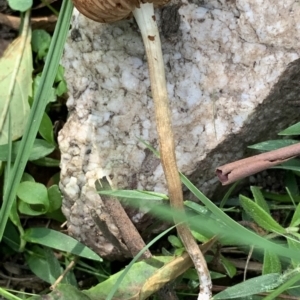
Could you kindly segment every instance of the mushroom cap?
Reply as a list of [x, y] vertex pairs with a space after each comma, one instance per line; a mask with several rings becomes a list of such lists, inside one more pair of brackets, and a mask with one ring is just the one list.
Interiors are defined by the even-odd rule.
[[131, 13], [136, 7], [140, 7], [140, 3], [147, 2], [154, 3], [155, 6], [161, 6], [170, 1], [168, 0], [148, 0], [144, 1], [136, 0], [72, 0], [75, 6], [79, 11], [81, 13], [87, 17], [97, 22], [104, 23], [108, 23], [117, 21], [128, 17]]

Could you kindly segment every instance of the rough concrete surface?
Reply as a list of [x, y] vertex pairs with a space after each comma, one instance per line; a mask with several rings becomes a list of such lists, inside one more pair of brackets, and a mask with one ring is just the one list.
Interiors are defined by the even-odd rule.
[[[212, 195], [219, 185], [213, 170], [218, 166], [240, 158], [244, 155], [246, 146], [252, 143], [265, 140], [296, 120], [299, 111], [290, 103], [298, 99], [300, 87], [300, 62], [299, 58], [300, 40], [300, 3], [294, 0], [277, 0], [195, 1], [183, 0], [179, 9], [181, 19], [178, 32], [166, 37], [162, 36], [163, 49], [176, 143], [176, 152], [179, 169], [191, 179], [207, 195]], [[90, 209], [95, 209], [99, 215], [105, 212], [101, 199], [95, 192], [94, 181], [109, 174], [115, 187], [166, 192], [166, 188], [161, 165], [137, 138], [141, 138], [156, 147], [157, 145], [154, 115], [145, 52], [137, 26], [132, 19], [112, 24], [98, 24], [75, 12], [62, 63], [65, 67], [70, 95], [68, 103], [70, 118], [58, 137], [62, 154], [61, 167], [61, 188], [64, 195], [63, 213], [67, 216], [69, 233], [89, 245], [105, 258], [122, 258], [122, 252], [112, 246], [96, 227], [90, 216]], [[115, 236], [120, 237], [113, 223], [108, 223]], [[160, 24], [161, 10], [156, 10], [156, 16]]]

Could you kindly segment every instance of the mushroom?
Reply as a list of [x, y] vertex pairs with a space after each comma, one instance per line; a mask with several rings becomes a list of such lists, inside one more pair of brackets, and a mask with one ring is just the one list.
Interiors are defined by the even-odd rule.
[[[133, 13], [141, 32], [147, 56], [148, 62], [152, 94], [155, 106], [155, 113], [157, 130], [159, 139], [160, 155], [169, 193], [171, 206], [175, 209], [184, 212], [182, 188], [176, 161], [174, 140], [171, 121], [171, 115], [167, 91], [162, 51], [159, 33], [154, 12], [154, 6], [160, 6], [166, 4], [170, 0], [149, 0], [146, 4], [139, 0], [73, 0], [75, 7], [83, 14], [87, 17], [97, 22], [106, 23], [117, 21], [128, 17]], [[211, 295], [211, 278], [204, 258], [188, 227], [175, 218], [176, 227], [179, 235], [196, 268], [201, 284], [198, 299], [210, 299]]]

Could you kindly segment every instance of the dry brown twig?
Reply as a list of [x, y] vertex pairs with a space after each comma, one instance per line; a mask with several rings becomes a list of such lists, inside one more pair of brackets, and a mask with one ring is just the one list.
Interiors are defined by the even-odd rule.
[[[123, 240], [128, 248], [128, 249], [133, 257], [138, 254], [138, 252], [146, 246], [142, 238], [136, 228], [132, 223], [121, 204], [116, 198], [109, 196], [101, 195], [102, 200], [110, 215], [113, 219], [119, 230]], [[101, 185], [101, 189], [106, 190], [110, 190], [110, 184], [106, 178], [102, 178], [99, 182], [99, 185]], [[151, 254], [149, 250], [147, 250], [143, 253], [142, 258], [150, 258]]]
[[54, 290], [57, 286], [63, 279], [66, 275], [75, 265], [78, 260], [78, 257], [75, 257], [74, 260], [72, 260], [62, 273], [53, 284], [53, 285], [50, 286], [50, 290]]
[[[49, 30], [53, 31], [54, 28], [57, 20], [57, 18], [54, 14], [50, 16], [38, 17], [31, 18], [32, 29], [36, 29], [37, 28], [42, 29]], [[0, 14], [0, 24], [8, 26], [16, 30], [20, 29], [21, 19], [20, 17], [12, 16], [1, 13]]]
[[269, 168], [280, 164], [297, 156], [300, 155], [300, 143], [298, 143], [293, 145], [285, 147], [243, 159], [221, 166], [216, 169], [216, 173], [223, 186], [224, 185], [227, 185], [236, 181], [244, 178]]

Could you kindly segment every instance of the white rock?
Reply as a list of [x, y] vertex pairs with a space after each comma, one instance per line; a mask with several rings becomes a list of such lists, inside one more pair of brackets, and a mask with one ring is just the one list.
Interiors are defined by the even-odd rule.
[[[176, 143], [176, 152], [179, 169], [193, 180], [201, 190], [209, 195], [213, 194], [219, 185], [213, 171], [219, 165], [241, 158], [248, 144], [266, 139], [294, 121], [299, 111], [287, 102], [298, 98], [299, 92], [300, 72], [299, 54], [300, 40], [300, 6], [297, 0], [279, 0], [275, 2], [270, 0], [204, 1], [190, 1], [184, 0], [179, 10], [181, 21], [178, 35], [170, 39], [162, 38], [163, 49]], [[60, 134], [59, 141], [62, 154], [61, 173], [61, 188], [65, 196], [64, 211], [69, 222], [69, 230], [107, 257], [119, 256], [111, 249], [107, 252], [100, 250], [99, 243], [89, 241], [97, 236], [97, 229], [83, 226], [80, 234], [73, 220], [80, 217], [80, 207], [85, 205], [97, 208], [102, 199], [98, 196], [90, 200], [82, 194], [83, 187], [93, 188], [96, 179], [106, 175], [111, 176], [115, 186], [119, 188], [139, 189], [166, 192], [165, 182], [162, 169], [155, 159], [151, 159], [138, 137], [157, 147], [157, 139], [148, 72], [144, 49], [138, 29], [133, 20], [110, 24], [98, 24], [78, 14], [74, 19], [62, 62], [65, 67], [70, 96], [68, 103], [70, 118]], [[81, 195], [76, 200], [73, 195], [79, 188]], [[78, 180], [65, 181], [69, 177], [74, 177]], [[86, 215], [83, 223], [91, 219]], [[160, 11], [156, 11], [159, 22]]]

